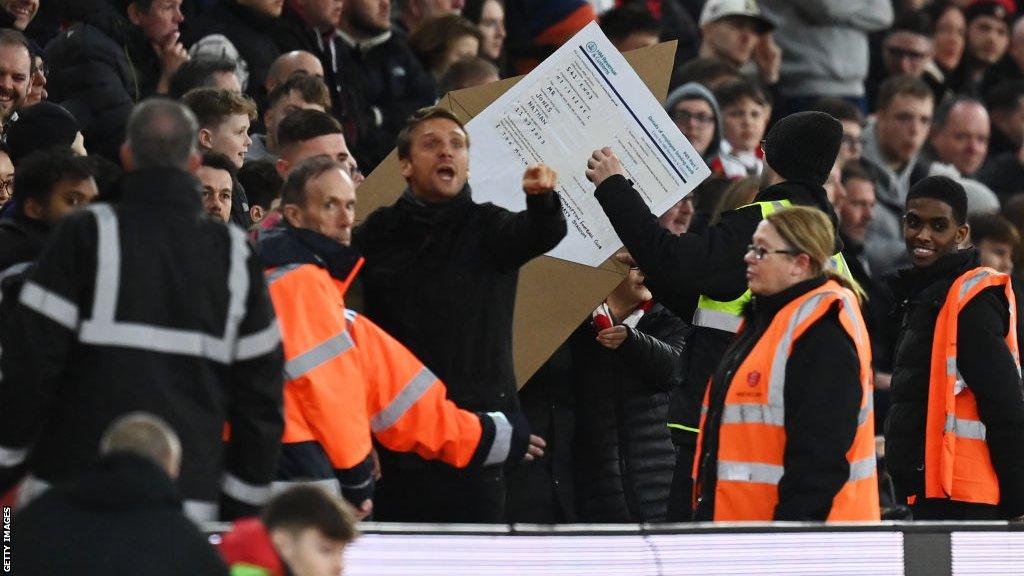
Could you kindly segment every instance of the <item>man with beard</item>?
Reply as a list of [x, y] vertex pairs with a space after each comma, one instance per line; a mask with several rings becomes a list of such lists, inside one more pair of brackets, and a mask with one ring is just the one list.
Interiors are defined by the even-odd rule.
[[431, 74], [425, 70], [409, 47], [406, 36], [392, 26], [389, 0], [348, 0], [344, 4], [339, 25], [341, 38], [347, 48], [343, 65], [351, 67], [351, 76], [361, 79], [361, 101], [365, 103], [365, 109], [358, 114], [367, 118], [369, 124], [356, 152], [360, 164], [368, 174], [391, 151], [397, 135], [407, 118], [418, 109], [434, 102], [435, 87]]
[[24, 104], [35, 68], [27, 41], [20, 32], [5, 29], [0, 31], [0, 114], [2, 114], [2, 122], [6, 122], [13, 112], [21, 108]]

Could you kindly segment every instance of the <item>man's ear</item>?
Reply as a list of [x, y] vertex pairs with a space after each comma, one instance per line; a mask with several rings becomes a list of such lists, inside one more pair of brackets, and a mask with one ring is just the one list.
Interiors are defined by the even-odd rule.
[[970, 228], [969, 224], [962, 224], [958, 229], [955, 238], [955, 242], [958, 247], [962, 247], [967, 241], [970, 235]]
[[127, 141], [121, 145], [119, 152], [119, 156], [123, 167], [126, 172], [131, 171], [135, 168], [133, 155]]
[[399, 161], [400, 173], [405, 179], [409, 179], [412, 175], [413, 171], [411, 160], [407, 158], [403, 159], [400, 158]]
[[295, 553], [295, 542], [293, 537], [285, 530], [274, 530], [270, 532], [271, 541], [275, 550], [287, 566], [293, 560]]
[[25, 200], [22, 210], [24, 214], [30, 218], [36, 220], [44, 220], [44, 208], [36, 198], [29, 198]]
[[282, 179], [287, 180], [287, 176], [290, 170], [291, 163], [283, 158], [279, 158], [275, 163], [275, 167], [278, 174]]
[[194, 152], [189, 156], [188, 163], [188, 172], [194, 174], [202, 164], [202, 156], [198, 153]]
[[260, 222], [266, 217], [266, 213], [262, 207], [257, 205], [252, 205], [250, 208], [250, 216], [253, 222], [256, 223]]
[[198, 134], [198, 142], [200, 147], [206, 150], [212, 149], [212, 133], [209, 129], [201, 128]]
[[283, 204], [281, 207], [281, 212], [283, 217], [288, 223], [294, 227], [299, 228], [303, 228], [303, 221], [299, 207], [293, 204]]
[[136, 26], [140, 26], [142, 12], [139, 8], [136, 2], [133, 1], [128, 4], [127, 9], [127, 13], [129, 20], [132, 24]]

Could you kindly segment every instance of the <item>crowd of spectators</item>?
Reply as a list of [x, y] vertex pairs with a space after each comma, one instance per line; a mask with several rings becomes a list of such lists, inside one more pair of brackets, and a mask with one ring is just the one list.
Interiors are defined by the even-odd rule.
[[[931, 177], [945, 176], [965, 189], [971, 238], [984, 264], [1018, 279], [1024, 255], [1024, 6], [1006, 0], [0, 0], [0, 282], [0, 405], [14, 407], [0, 430], [0, 492], [39, 517], [25, 512], [24, 533], [46, 532], [54, 515], [90, 516], [96, 501], [119, 512], [150, 500], [188, 547], [195, 537], [164, 504], [179, 497], [193, 521], [250, 515], [279, 493], [259, 523], [240, 526], [221, 551], [234, 563], [256, 537], [298, 576], [341, 569], [303, 554], [326, 538], [333, 554], [355, 537], [351, 514], [383, 520], [495, 522], [645, 522], [690, 519], [689, 493], [700, 394], [683, 374], [705, 360], [689, 344], [698, 291], [679, 307], [657, 302], [632, 254], [615, 255], [629, 274], [519, 391], [512, 361], [512, 320], [519, 268], [556, 245], [566, 231], [551, 169], [531, 165], [522, 178], [528, 209], [517, 214], [473, 202], [467, 182], [470, 141], [458, 117], [433, 106], [444, 94], [528, 72], [584, 26], [596, 20], [615, 47], [624, 52], [670, 40], [678, 42], [665, 110], [713, 173], [657, 222], [674, 235], [701, 235], [758, 197], [781, 171], [766, 158], [765, 138], [781, 119], [808, 110], [831, 116], [842, 126], [841, 144], [823, 187], [848, 272], [865, 294], [864, 319], [871, 337], [878, 435], [888, 408], [897, 333], [887, 277], [911, 265], [902, 230], [910, 189]], [[357, 225], [353, 212], [359, 185], [395, 148], [406, 189], [398, 202]], [[111, 495], [97, 486], [131, 482], [132, 473], [153, 480], [145, 492]], [[304, 478], [332, 488], [352, 509], [323, 494], [285, 489]], [[884, 499], [882, 512], [905, 518], [905, 503]], [[328, 375], [326, 366], [352, 347], [360, 349]], [[812, 143], [777, 148], [813, 157]], [[360, 381], [341, 395], [324, 390]], [[358, 419], [344, 402], [358, 397]]]

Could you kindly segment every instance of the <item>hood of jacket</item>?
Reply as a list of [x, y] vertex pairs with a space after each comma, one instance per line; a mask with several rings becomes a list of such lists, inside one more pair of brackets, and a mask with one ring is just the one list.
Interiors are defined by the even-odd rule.
[[709, 161], [719, 154], [722, 139], [723, 129], [721, 110], [713, 93], [707, 87], [695, 82], [690, 82], [678, 87], [669, 94], [665, 103], [665, 109], [670, 116], [675, 105], [682, 100], [700, 99], [706, 101], [711, 108], [715, 117], [715, 131], [708, 148], [703, 155], [706, 161]]
[[358, 273], [364, 260], [356, 250], [312, 230], [297, 228], [282, 220], [281, 225], [258, 233], [255, 254], [265, 268], [274, 268], [287, 265], [312, 264], [323, 268], [336, 280], [341, 282], [344, 292]]

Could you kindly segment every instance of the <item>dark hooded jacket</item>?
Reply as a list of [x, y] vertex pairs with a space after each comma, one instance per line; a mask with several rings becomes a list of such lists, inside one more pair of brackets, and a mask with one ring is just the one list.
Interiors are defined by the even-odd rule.
[[[958, 315], [957, 368], [976, 397], [979, 415], [986, 428], [986, 439], [1000, 486], [1000, 511], [991, 510], [991, 506], [977, 505], [959, 506], [953, 501], [940, 501], [947, 513], [937, 512], [947, 519], [1014, 517], [1024, 514], [1024, 398], [1018, 371], [1004, 341], [1009, 321], [1008, 303], [1000, 286], [983, 291], [966, 305]], [[951, 285], [960, 275], [981, 265], [977, 251], [970, 249], [946, 255], [927, 268], [903, 270], [893, 284], [897, 305], [895, 317], [901, 328], [896, 343], [891, 388], [892, 400], [885, 431], [887, 464], [900, 500], [912, 495], [924, 496], [925, 436], [930, 377], [930, 360], [936, 320]]]
[[130, 454], [114, 454], [101, 459], [95, 467], [67, 485], [54, 488], [30, 504], [13, 518], [13, 573], [29, 576], [68, 574], [105, 576], [139, 569], [152, 576], [190, 575], [203, 576], [227, 576], [228, 571], [215, 550], [193, 522], [184, 516], [172, 481], [163, 470], [149, 460]]

